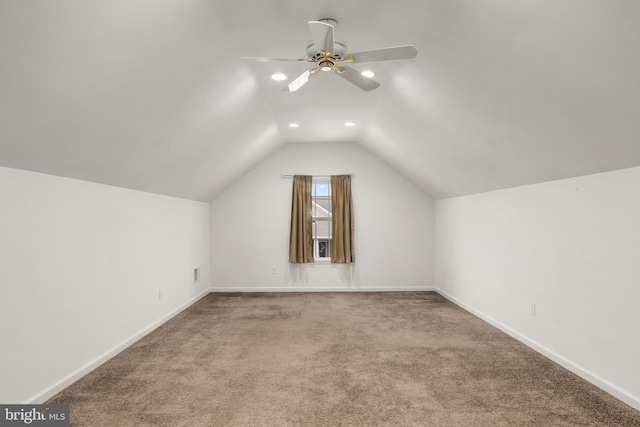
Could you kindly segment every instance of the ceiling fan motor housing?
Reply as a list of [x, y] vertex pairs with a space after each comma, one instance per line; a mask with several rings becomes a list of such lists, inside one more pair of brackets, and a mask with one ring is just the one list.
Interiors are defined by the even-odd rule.
[[[331, 59], [339, 60], [343, 60], [347, 53], [347, 46], [342, 42], [338, 40], [334, 40], [334, 45], [333, 52], [329, 55]], [[312, 43], [306, 47], [306, 55], [309, 60], [314, 61], [318, 61], [324, 58], [324, 55], [316, 48], [314, 43]]]

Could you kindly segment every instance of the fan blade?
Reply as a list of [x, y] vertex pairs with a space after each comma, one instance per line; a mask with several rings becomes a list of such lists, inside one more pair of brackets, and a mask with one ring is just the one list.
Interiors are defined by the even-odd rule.
[[308, 82], [309, 78], [319, 70], [319, 67], [314, 69], [308, 70], [306, 71], [294, 80], [286, 87], [283, 90], [285, 91], [294, 92], [301, 88], [305, 84]]
[[309, 21], [308, 23], [311, 35], [314, 45], [318, 52], [324, 52], [333, 53], [334, 47], [334, 27], [326, 22], [318, 21]]
[[239, 59], [245, 60], [249, 60], [259, 62], [310, 62], [310, 61], [306, 59], [288, 58], [280, 58], [260, 57], [242, 57]]
[[373, 79], [362, 76], [361, 73], [349, 67], [342, 66], [340, 67], [336, 67], [337, 74], [346, 80], [354, 84], [360, 88], [366, 91], [370, 91], [375, 89], [381, 85]]
[[417, 56], [417, 51], [414, 46], [410, 45], [401, 46], [372, 50], [350, 53], [344, 59], [345, 62], [359, 62], [357, 63], [397, 60], [412, 59]]

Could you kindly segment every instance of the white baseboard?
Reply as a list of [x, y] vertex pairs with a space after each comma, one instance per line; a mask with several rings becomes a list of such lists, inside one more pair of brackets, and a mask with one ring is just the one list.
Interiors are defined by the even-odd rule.
[[434, 290], [448, 300], [474, 315], [499, 329], [512, 337], [565, 368], [598, 387], [635, 409], [640, 410], [640, 398], [618, 387], [558, 354], [546, 347], [512, 329], [479, 311], [474, 309], [456, 298], [435, 287]]
[[373, 286], [351, 287], [293, 287], [271, 287], [249, 286], [244, 286], [240, 287], [215, 287], [211, 288], [211, 293], [222, 292], [391, 292], [396, 291], [400, 292], [415, 291], [437, 291], [433, 286]]
[[82, 367], [53, 385], [26, 400], [23, 404], [39, 404], [44, 402], [110, 359], [128, 347], [166, 322], [199, 300], [206, 295], [210, 293], [210, 288], [203, 292], [161, 318], [141, 331]]

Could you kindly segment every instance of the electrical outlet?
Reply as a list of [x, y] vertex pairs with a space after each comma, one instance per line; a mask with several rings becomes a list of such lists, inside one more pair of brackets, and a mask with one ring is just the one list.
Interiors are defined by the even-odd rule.
[[162, 299], [162, 291], [160, 288], [158, 291], [158, 298], [161, 299]]
[[271, 273], [273, 274], [277, 274], [277, 268], [276, 266], [272, 266]]
[[536, 303], [534, 302], [530, 302], [530, 315], [532, 316], [536, 316]]
[[198, 283], [200, 280], [200, 267], [198, 267], [193, 270], [193, 283]]

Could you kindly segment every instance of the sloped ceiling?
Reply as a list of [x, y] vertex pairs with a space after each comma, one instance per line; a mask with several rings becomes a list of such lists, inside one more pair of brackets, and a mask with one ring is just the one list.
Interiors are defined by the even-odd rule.
[[[640, 3], [636, 0], [403, 0], [388, 1], [198, 0], [22, 1], [0, 0], [0, 166], [19, 168], [202, 201], [211, 200], [266, 155], [286, 143], [321, 141], [354, 141], [371, 150], [434, 198], [444, 198], [640, 165]], [[382, 87], [366, 93], [331, 73], [320, 73], [297, 93], [282, 92], [287, 82], [275, 82], [268, 77], [278, 70], [292, 79], [310, 67], [303, 63], [253, 63], [238, 59], [244, 56], [302, 57], [310, 38], [306, 22], [327, 17], [338, 20], [336, 35], [352, 52], [412, 43], [419, 52], [415, 60], [352, 66], [359, 70], [372, 69]], [[343, 126], [348, 120], [357, 123], [352, 129]], [[299, 129], [288, 128], [290, 122], [300, 123]]]

